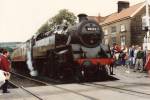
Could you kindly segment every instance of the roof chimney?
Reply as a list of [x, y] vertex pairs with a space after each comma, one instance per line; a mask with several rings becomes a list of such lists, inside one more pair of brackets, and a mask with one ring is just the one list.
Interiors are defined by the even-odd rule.
[[130, 5], [128, 1], [118, 1], [118, 13], [122, 11], [124, 9], [129, 8], [129, 4]]
[[85, 14], [79, 14], [78, 17], [79, 18], [79, 22], [86, 20], [88, 20], [87, 15]]

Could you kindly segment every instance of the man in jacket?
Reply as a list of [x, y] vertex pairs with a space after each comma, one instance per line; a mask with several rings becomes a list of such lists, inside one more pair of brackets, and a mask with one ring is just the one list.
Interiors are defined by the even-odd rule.
[[135, 67], [134, 71], [137, 71], [139, 68], [141, 73], [143, 70], [143, 63], [144, 53], [141, 48], [142, 47], [137, 48], [139, 49], [136, 56], [136, 60]]
[[[8, 60], [9, 52], [7, 50], [3, 50], [2, 53], [2, 55], [0, 55], [0, 69], [6, 72], [8, 73], [6, 74], [9, 74], [10, 70], [10, 61]], [[8, 89], [7, 91], [8, 85], [8, 80], [5, 80], [5, 82], [2, 86], [3, 93], [9, 93]], [[10, 75], [5, 75], [5, 76], [9, 76]]]

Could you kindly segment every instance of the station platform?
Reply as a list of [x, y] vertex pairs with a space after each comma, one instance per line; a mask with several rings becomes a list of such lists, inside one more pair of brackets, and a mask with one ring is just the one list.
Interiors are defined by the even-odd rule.
[[78, 83], [70, 84], [54, 85], [46, 86], [34, 87], [30, 87], [26, 88], [26, 89], [40, 98], [38, 98], [29, 93], [25, 91], [20, 88], [16, 89], [10, 89], [10, 92], [12, 93], [5, 94], [1, 94], [0, 96], [0, 100], [150, 100], [150, 78], [144, 76], [147, 74], [143, 73], [140, 74], [137, 72], [126, 73], [124, 69], [123, 69], [122, 73], [119, 68], [116, 72], [117, 74], [112, 76], [117, 78], [119, 79], [114, 81], [96, 82], [86, 83], [76, 84]]

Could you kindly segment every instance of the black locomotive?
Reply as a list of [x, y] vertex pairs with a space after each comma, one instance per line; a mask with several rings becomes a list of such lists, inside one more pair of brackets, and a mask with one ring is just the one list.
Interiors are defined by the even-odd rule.
[[82, 80], [97, 77], [103, 77], [103, 75], [107, 75], [106, 65], [109, 65], [113, 63], [113, 61], [111, 58], [110, 50], [108, 45], [103, 45], [102, 42], [103, 36], [103, 32], [100, 26], [97, 22], [93, 20], [89, 20], [85, 14], [82, 14], [78, 15], [79, 19], [79, 23], [73, 26], [61, 25], [56, 28], [52, 31], [36, 35], [24, 43], [23, 43], [21, 47], [20, 47], [14, 51], [11, 58], [12, 58], [13, 67], [16, 69], [22, 70], [22, 72], [28, 72], [33, 76], [39, 75], [41, 76], [45, 76], [53, 78], [64, 79], [73, 78], [77, 80]]

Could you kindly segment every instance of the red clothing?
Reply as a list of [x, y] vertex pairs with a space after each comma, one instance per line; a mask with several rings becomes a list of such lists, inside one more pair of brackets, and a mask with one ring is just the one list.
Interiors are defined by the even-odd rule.
[[120, 46], [116, 45], [114, 48], [114, 53], [120, 53], [121, 49]]
[[1, 55], [0, 58], [0, 69], [2, 69], [4, 71], [9, 72], [10, 70], [10, 63], [8, 59], [9, 58], [7, 58], [3, 55]]
[[147, 70], [150, 70], [150, 53], [147, 58], [145, 66]]

